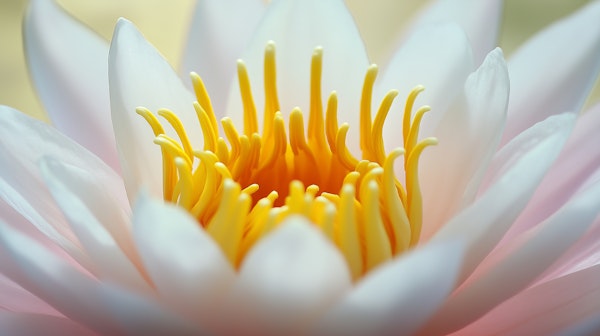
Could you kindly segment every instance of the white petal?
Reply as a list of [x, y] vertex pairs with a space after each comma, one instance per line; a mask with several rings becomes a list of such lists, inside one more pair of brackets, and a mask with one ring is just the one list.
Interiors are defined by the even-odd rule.
[[341, 302], [325, 315], [319, 326], [318, 334], [327, 335], [412, 335], [434, 312], [450, 293], [458, 277], [465, 246], [462, 240], [449, 241], [425, 245], [376, 269], [358, 284]]
[[600, 28], [597, 21], [600, 16], [600, 2], [595, 1], [569, 17], [554, 24], [535, 36], [513, 55], [508, 62], [512, 91], [509, 107], [509, 117], [503, 142], [506, 142], [531, 125], [551, 115], [566, 112], [578, 112], [586, 99], [600, 71]]
[[384, 135], [388, 150], [402, 146], [401, 135], [398, 125], [402, 125], [402, 121], [405, 99], [416, 85], [423, 85], [427, 89], [417, 98], [416, 108], [422, 105], [428, 105], [432, 107], [432, 111], [423, 118], [422, 130], [421, 134], [429, 136], [438, 125], [450, 105], [463, 88], [463, 84], [468, 76], [474, 70], [472, 52], [467, 37], [458, 25], [451, 24], [426, 26], [416, 30], [403, 46], [396, 52], [390, 63], [386, 68], [380, 81], [376, 83], [376, 93], [374, 97], [374, 103], [378, 104], [386, 92], [396, 88], [399, 92], [399, 97], [393, 106], [385, 124]]
[[[259, 112], [264, 109], [263, 70], [264, 49], [269, 40], [275, 41], [277, 56], [277, 81], [281, 111], [286, 121], [293, 108], [297, 106], [307, 115], [309, 111], [310, 66], [312, 53], [315, 47], [323, 46], [323, 76], [322, 92], [324, 101], [331, 91], [337, 90], [339, 101], [338, 107], [340, 123], [349, 122], [353, 125], [358, 125], [358, 106], [363, 77], [368, 65], [365, 49], [353, 20], [342, 0], [281, 0], [271, 3], [242, 57], [247, 66], [254, 89], [254, 98]], [[236, 77], [230, 93], [227, 114], [240, 126], [243, 111]]]
[[238, 281], [232, 293], [231, 310], [237, 312], [230, 318], [237, 322], [231, 327], [233, 333], [238, 332], [276, 335], [301, 333], [350, 288], [350, 275], [345, 261], [337, 249], [310, 223], [303, 217], [290, 217], [277, 229], [257, 244], [246, 256], [241, 267]]
[[200, 331], [188, 321], [183, 319], [167, 309], [151, 298], [142, 296], [114, 285], [104, 283], [99, 286], [102, 294], [101, 302], [106, 305], [115, 319], [128, 335], [209, 335]]
[[91, 267], [91, 264], [80, 248], [79, 243], [59, 209], [55, 205], [43, 182], [38, 170], [38, 163], [41, 157], [48, 155], [53, 157], [60, 158], [63, 162], [95, 171], [102, 171], [106, 188], [112, 189], [118, 187], [120, 179], [105, 163], [83, 148], [47, 124], [7, 107], [0, 107], [0, 198], [56, 244], [60, 246], [85, 267]]
[[5, 336], [41, 335], [57, 336], [60, 335], [97, 335], [85, 328], [75, 322], [65, 318], [36, 314], [15, 313], [10, 311], [0, 311], [0, 333]]
[[[85, 171], [77, 167], [64, 165], [52, 158], [43, 158], [41, 162], [41, 170], [47, 185], [54, 198], [66, 217], [75, 233], [97, 268], [99, 278], [105, 280], [112, 280], [134, 289], [150, 291], [150, 288], [136, 268], [119, 247], [115, 240], [92, 213], [83, 201], [72, 190], [77, 189], [77, 185], [84, 179]], [[105, 208], [105, 212], [119, 211], [119, 208]]]
[[[185, 87], [172, 68], [153, 46], [148, 43], [132, 23], [124, 19], [119, 19], [113, 37], [109, 54], [109, 76], [112, 119], [123, 173], [129, 198], [132, 202], [141, 186], [147, 186], [153, 195], [162, 195], [162, 163], [160, 147], [153, 143], [154, 136], [151, 127], [136, 112], [136, 107], [143, 106], [155, 113], [161, 108], [167, 108], [176, 113], [187, 128], [191, 143], [195, 146], [201, 146], [203, 142], [201, 132], [196, 131], [199, 126], [192, 104], [195, 100], [192, 95]], [[166, 122], [165, 130], [170, 130]], [[168, 135], [175, 133], [167, 131]]]
[[[585, 329], [586, 318], [596, 315], [596, 323], [600, 305], [600, 266], [596, 266], [528, 289], [511, 298], [500, 305], [483, 317], [459, 332], [468, 335], [488, 334], [541, 335], [555, 334], [558, 330], [567, 328], [578, 322], [585, 324], [580, 326]], [[565, 336], [578, 335], [593, 335], [597, 333], [580, 333], [561, 333]], [[587, 327], [594, 328], [593, 323]]]
[[502, 158], [501, 162], [506, 163], [501, 167], [496, 166], [497, 179], [494, 183], [479, 199], [456, 216], [440, 229], [432, 239], [447, 239], [454, 236], [461, 236], [468, 237], [468, 250], [461, 273], [461, 280], [465, 279], [498, 242], [525, 206], [544, 175], [556, 158], [560, 149], [566, 140], [575, 120], [574, 115], [566, 114], [552, 117], [536, 125], [516, 138], [499, 152], [497, 156]]
[[600, 182], [595, 186], [576, 196], [555, 214], [538, 227], [526, 233], [504, 246], [502, 251], [494, 251], [502, 255], [500, 260], [478, 275], [473, 281], [469, 281], [450, 298], [436, 315], [437, 319], [433, 320], [431, 324], [435, 326], [436, 332], [448, 332], [456, 330], [475, 320], [500, 303], [521, 291], [546, 269], [576, 241], [586, 230], [600, 211]]
[[18, 313], [27, 313], [48, 315], [61, 317], [62, 315], [49, 305], [48, 304], [5, 276], [0, 273], [0, 309], [7, 310]]
[[1, 272], [20, 284], [26, 289], [51, 305], [66, 316], [103, 334], [118, 334], [113, 323], [107, 316], [107, 312], [103, 306], [98, 304], [99, 298], [97, 287], [97, 281], [79, 272], [68, 263], [58, 258], [34, 241], [0, 223]]
[[143, 259], [144, 264], [157, 288], [158, 294], [175, 307], [203, 325], [209, 325], [217, 317], [213, 315], [218, 312], [219, 303], [235, 278], [235, 273], [220, 249], [192, 217], [177, 207], [150, 199], [147, 195], [141, 194], [136, 203], [133, 220], [135, 239]]
[[509, 239], [539, 223], [563, 205], [582, 185], [590, 175], [600, 167], [600, 149], [597, 144], [600, 143], [600, 103], [579, 117], [570, 137], [557, 160], [540, 185], [531, 201], [508, 233], [505, 239]]
[[418, 27], [430, 24], [435, 24], [453, 22], [458, 23], [466, 33], [473, 48], [475, 63], [480, 64], [488, 53], [496, 46], [499, 27], [499, 23], [502, 11], [503, 1], [499, 0], [484, 1], [476, 0], [437, 0], [426, 9], [416, 22], [415, 26]]
[[217, 119], [224, 117], [229, 88], [235, 75], [236, 61], [242, 54], [262, 16], [266, 5], [262, 0], [249, 0], [245, 1], [229, 0], [212, 1], [208, 0], [201, 0], [196, 3], [193, 20], [191, 25], [183, 58], [181, 76], [186, 79], [192, 71], [198, 73], [202, 78], [212, 101]]
[[24, 21], [24, 44], [30, 73], [39, 95], [51, 119], [57, 128], [96, 154], [117, 171], [120, 170], [109, 110], [108, 68], [108, 43], [99, 36], [66, 13], [56, 5], [54, 0], [36, 0], [31, 2], [29, 10]]
[[439, 140], [439, 145], [426, 150], [423, 154], [420, 165], [420, 172], [425, 211], [422, 237], [430, 237], [447, 220], [460, 209], [471, 202], [474, 198], [483, 175], [499, 144], [505, 120], [509, 91], [509, 78], [501, 50], [497, 49], [490, 53], [480, 68], [469, 76], [465, 84], [464, 93], [448, 111], [434, 133]]

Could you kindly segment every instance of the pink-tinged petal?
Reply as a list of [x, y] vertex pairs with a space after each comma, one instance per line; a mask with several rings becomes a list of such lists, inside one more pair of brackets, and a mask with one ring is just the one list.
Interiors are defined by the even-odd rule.
[[[185, 126], [192, 130], [187, 133], [193, 146], [202, 146], [202, 133], [198, 131], [199, 125], [192, 103], [196, 100], [185, 87], [172, 68], [153, 46], [149, 44], [132, 23], [124, 19], [119, 19], [112, 40], [109, 55], [109, 77], [112, 119], [124, 178], [129, 198], [132, 202], [142, 186], [147, 187], [153, 195], [162, 196], [162, 163], [160, 147], [153, 143], [154, 136], [150, 125], [136, 113], [136, 108], [142, 106], [155, 113], [162, 108], [170, 109], [177, 114]], [[165, 121], [165, 130], [176, 139], [178, 138]]]
[[507, 69], [501, 50], [497, 49], [490, 53], [480, 68], [468, 77], [465, 83], [464, 92], [446, 114], [434, 133], [439, 141], [438, 145], [427, 150], [421, 158], [420, 172], [425, 211], [422, 237], [429, 237], [454, 214], [473, 200], [485, 171], [500, 141], [505, 120], [509, 93], [509, 81]]
[[597, 238], [600, 237], [600, 217], [598, 217], [595, 222], [580, 240], [575, 244], [560, 258], [555, 262], [551, 268], [546, 271], [543, 275], [536, 280], [536, 282], [543, 282], [579, 271], [600, 264], [600, 240]]
[[445, 333], [457, 330], [480, 317], [507, 298], [511, 297], [521, 291], [545, 270], [577, 240], [586, 230], [600, 212], [600, 182], [576, 196], [556, 213], [539, 226], [523, 234], [492, 253], [480, 266], [484, 268], [481, 272], [477, 272], [447, 300], [432, 322], [428, 332], [437, 333]]
[[319, 327], [319, 333], [325, 335], [411, 335], [422, 326], [451, 292], [459, 274], [465, 246], [461, 239], [425, 245], [382, 266], [365, 277], [343, 300], [324, 316]]
[[119, 334], [108, 314], [106, 308], [98, 303], [100, 299], [97, 280], [91, 278], [83, 274], [66, 261], [56, 257], [52, 253], [29, 238], [5, 225], [0, 222], [0, 272], [21, 285], [27, 290], [46, 302], [67, 317], [103, 334]]
[[497, 44], [497, 39], [502, 11], [503, 1], [501, 0], [482, 1], [476, 0], [437, 0], [427, 7], [417, 20], [413, 29], [424, 25], [445, 23], [452, 22], [458, 23], [466, 33], [473, 48], [474, 59], [476, 64], [480, 64], [486, 56]]
[[590, 175], [600, 167], [600, 150], [598, 146], [600, 139], [600, 103], [579, 117], [572, 134], [557, 160], [540, 185], [532, 199], [504, 239], [509, 239], [539, 223], [563, 205], [582, 185]]
[[385, 93], [392, 89], [399, 90], [399, 95], [388, 116], [384, 129], [384, 137], [388, 150], [402, 146], [401, 133], [398, 125], [402, 125], [402, 121], [405, 101], [412, 89], [418, 85], [424, 85], [425, 91], [419, 95], [415, 105], [415, 109], [422, 105], [428, 105], [432, 107], [432, 112], [428, 113], [423, 119], [421, 135], [430, 136], [444, 117], [450, 105], [463, 90], [463, 84], [474, 68], [471, 48], [465, 34], [457, 24], [445, 24], [444, 25], [426, 26], [416, 30], [396, 53], [382, 75], [381, 80], [376, 83], [376, 91], [373, 102], [378, 105]]
[[201, 0], [196, 3], [192, 24], [190, 28], [185, 51], [183, 57], [181, 73], [182, 78], [187, 78], [192, 71], [198, 73], [202, 78], [212, 101], [213, 107], [218, 120], [225, 116], [225, 110], [230, 86], [235, 75], [235, 65], [249, 41], [265, 10], [266, 4], [261, 0], [250, 0], [246, 1], [228, 0], [213, 1], [209, 0]]
[[[309, 113], [310, 72], [311, 56], [316, 46], [323, 47], [322, 87], [323, 105], [331, 91], [335, 90], [338, 94], [338, 107], [340, 123], [348, 122], [352, 125], [359, 125], [358, 110], [363, 77], [368, 65], [368, 60], [364, 46], [353, 20], [342, 0], [282, 0], [272, 2], [267, 9], [248, 46], [241, 57], [247, 65], [249, 74], [254, 90], [254, 97], [258, 111], [264, 110], [263, 70], [263, 57], [266, 44], [271, 40], [276, 43], [277, 75], [277, 82], [281, 111], [286, 121], [293, 108], [299, 106], [304, 113]], [[227, 113], [236, 123], [241, 122], [243, 113], [238, 82], [236, 77], [230, 92]]]
[[600, 26], [597, 21], [600, 16], [600, 1], [595, 1], [574, 14], [552, 25], [532, 38], [511, 57], [508, 63], [512, 90], [509, 106], [509, 116], [503, 142], [507, 142], [521, 132], [535, 123], [552, 115], [569, 111], [576, 112], [580, 110], [592, 87], [600, 70]]
[[7, 107], [0, 107], [0, 198], [42, 233], [72, 256], [76, 260], [84, 266], [92, 269], [92, 264], [81, 249], [80, 245], [61, 212], [52, 200], [39, 173], [38, 162], [44, 156], [58, 157], [65, 163], [81, 167], [101, 167], [112, 182], [105, 185], [108, 189], [121, 179], [101, 160], [47, 124]]
[[565, 143], [575, 121], [575, 116], [571, 114], [565, 114], [551, 117], [529, 129], [503, 148], [497, 155], [505, 165], [491, 163], [495, 170], [494, 183], [479, 199], [452, 219], [433, 236], [432, 241], [458, 236], [468, 238], [468, 251], [466, 255], [460, 278], [462, 282], [475, 268], [499, 241], [522, 210], [539, 184], [544, 175], [555, 160], [561, 148]]
[[0, 311], [0, 334], [7, 336], [40, 335], [56, 336], [63, 335], [72, 335], [91, 336], [97, 334], [71, 320], [59, 317], [27, 313], [18, 313], [7, 311]]
[[280, 335], [291, 330], [299, 334], [306, 332], [308, 327], [337, 300], [350, 289], [351, 283], [350, 275], [345, 260], [335, 246], [303, 217], [290, 217], [277, 229], [261, 241], [247, 254], [239, 271], [239, 278], [233, 290], [228, 311], [236, 312], [231, 317], [230, 332], [251, 335]]
[[574, 323], [572, 323], [566, 327], [556, 334], [558, 336], [584, 335], [595, 335], [600, 334], [600, 312], [597, 312], [581, 321]]
[[189, 321], [183, 319], [172, 311], [168, 310], [157, 301], [149, 297], [142, 296], [112, 284], [103, 283], [99, 287], [99, 292], [103, 295], [99, 300], [107, 307], [114, 318], [127, 335], [210, 335], [200, 330]]
[[[578, 322], [584, 323], [589, 321], [590, 316], [597, 316], [600, 309], [600, 266], [596, 266], [545, 283], [528, 289], [522, 292], [501, 304], [482, 318], [457, 333], [459, 335], [503, 334], [518, 335], [547, 335], [569, 327]], [[585, 333], [563, 333], [563, 335], [593, 335]], [[593, 323], [590, 327], [594, 327]]]
[[[151, 290], [131, 260], [125, 255], [109, 232], [105, 229], [99, 220], [73, 190], [77, 188], [82, 176], [86, 174], [85, 170], [77, 167], [65, 165], [54, 159], [45, 157], [41, 161], [41, 170], [47, 186], [55, 200], [67, 219], [82, 245], [96, 267], [96, 275], [102, 280], [108, 280], [117, 282], [134, 289], [147, 291]], [[119, 211], [119, 208], [105, 208], [104, 212]]]
[[117, 171], [120, 171], [110, 114], [108, 79], [108, 43], [95, 33], [73, 18], [56, 5], [55, 0], [36, 0], [31, 2], [23, 25], [24, 44], [30, 73], [39, 95], [54, 125], [64, 133], [90, 150]]
[[143, 259], [144, 264], [159, 294], [162, 298], [191, 319], [198, 321], [204, 326], [208, 326], [215, 321], [223, 295], [228, 291], [235, 278], [235, 272], [217, 245], [198, 224], [196, 220], [191, 217], [185, 212], [175, 206], [151, 199], [146, 195], [142, 193], [136, 203], [133, 220], [135, 239]]
[[0, 310], [7, 310], [12, 312], [21, 313], [41, 314], [61, 317], [62, 315], [49, 305], [48, 304], [5, 276], [0, 273]]

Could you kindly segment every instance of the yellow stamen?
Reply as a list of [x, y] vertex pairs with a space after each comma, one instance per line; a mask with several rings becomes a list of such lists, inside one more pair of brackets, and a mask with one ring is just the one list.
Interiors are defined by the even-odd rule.
[[[210, 98], [200, 77], [196, 73], [191, 74], [197, 101], [193, 104], [204, 139], [204, 145], [190, 143], [184, 126], [174, 112], [162, 108], [158, 113], [177, 134], [178, 141], [166, 135], [163, 126], [151, 112], [140, 107], [136, 111], [148, 122], [155, 136], [154, 142], [160, 146], [163, 155], [164, 199], [177, 204], [193, 215], [219, 245], [232, 265], [238, 267], [249, 250], [263, 237], [292, 215], [306, 216], [340, 249], [346, 260], [353, 278], [357, 279], [383, 262], [405, 251], [418, 242], [422, 223], [422, 199], [418, 178], [418, 160], [424, 148], [437, 143], [433, 137], [418, 141], [419, 125], [429, 107], [421, 107], [412, 119], [413, 105], [423, 87], [417, 86], [407, 97], [402, 127], [405, 149], [397, 148], [386, 155], [383, 139], [383, 125], [398, 91], [392, 90], [384, 98], [373, 121], [371, 114], [372, 91], [378, 68], [372, 65], [366, 73], [360, 107], [360, 138], [361, 158], [355, 158], [346, 145], [349, 124], [338, 125], [336, 92], [330, 93], [324, 110], [321, 89], [323, 50], [317, 47], [312, 55], [310, 85], [310, 110], [306, 132], [304, 115], [298, 107], [289, 112], [288, 129], [280, 109], [276, 84], [275, 46], [271, 41], [266, 47], [264, 61], [264, 76], [265, 106], [262, 132], [259, 134], [258, 119], [247, 69], [243, 61], [238, 61], [237, 67], [240, 90], [244, 111], [244, 133], [238, 132], [230, 118], [221, 119], [224, 138], [220, 134]], [[405, 183], [401, 183], [395, 178], [394, 163], [399, 157], [404, 157]]]

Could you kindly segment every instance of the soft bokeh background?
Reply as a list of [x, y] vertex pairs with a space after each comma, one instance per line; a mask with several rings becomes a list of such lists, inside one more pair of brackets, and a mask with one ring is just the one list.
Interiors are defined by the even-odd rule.
[[[108, 40], [118, 17], [126, 17], [135, 23], [149, 40], [157, 47], [174, 66], [178, 65], [194, 0], [162, 1], [158, 0], [57, 0], [65, 9]], [[36, 97], [28, 76], [22, 46], [21, 32], [22, 18], [29, 0], [0, 0], [0, 104], [11, 106], [36, 117], [46, 120], [42, 107]], [[390, 52], [389, 48], [404, 24], [414, 11], [419, 9], [424, 1], [416, 0], [345, 0], [356, 20], [367, 47], [371, 59], [376, 62], [384, 60]], [[500, 38], [500, 44], [507, 55], [530, 36], [548, 24], [586, 4], [591, 0], [506, 0]], [[593, 96], [587, 104], [600, 100], [600, 90], [597, 82]]]

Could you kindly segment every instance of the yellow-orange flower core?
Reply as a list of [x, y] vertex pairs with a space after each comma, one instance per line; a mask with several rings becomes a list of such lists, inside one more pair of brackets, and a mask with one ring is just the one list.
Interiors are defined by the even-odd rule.
[[[188, 211], [218, 243], [232, 264], [238, 267], [247, 252], [258, 240], [293, 214], [305, 216], [323, 231], [345, 256], [354, 279], [358, 278], [379, 264], [406, 250], [417, 242], [420, 234], [422, 217], [422, 204], [418, 178], [418, 159], [424, 148], [437, 142], [434, 138], [417, 140], [421, 117], [430, 109], [424, 105], [411, 118], [414, 102], [423, 87], [417, 86], [408, 96], [405, 107], [402, 129], [405, 148], [399, 148], [385, 154], [382, 132], [385, 119], [398, 92], [393, 89], [385, 96], [373, 120], [371, 114], [371, 99], [377, 68], [374, 64], [366, 71], [360, 107], [360, 145], [363, 157], [359, 160], [352, 155], [345, 144], [349, 124], [337, 125], [337, 94], [332, 91], [324, 109], [321, 96], [322, 48], [316, 48], [312, 56], [310, 90], [310, 111], [306, 133], [303, 113], [297, 108], [290, 113], [287, 130], [279, 105], [276, 82], [275, 48], [272, 42], [265, 49], [264, 72], [265, 109], [262, 131], [258, 128], [257, 113], [245, 64], [238, 60], [238, 78], [244, 109], [244, 128], [241, 134], [228, 117], [220, 121], [226, 137], [221, 137], [215, 114], [201, 78], [193, 72], [191, 76], [197, 100], [194, 104], [204, 139], [203, 149], [197, 149], [190, 143], [183, 125], [175, 113], [165, 109], [157, 111], [176, 132], [178, 140], [165, 134], [163, 126], [151, 111], [138, 107], [137, 112], [150, 124], [156, 137], [154, 142], [161, 147], [163, 159], [163, 194], [166, 201], [175, 203]], [[403, 186], [394, 175], [394, 161], [403, 155], [406, 180]]]

